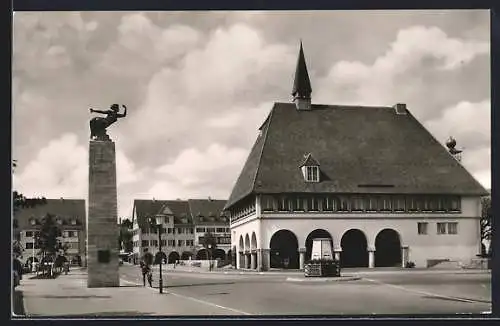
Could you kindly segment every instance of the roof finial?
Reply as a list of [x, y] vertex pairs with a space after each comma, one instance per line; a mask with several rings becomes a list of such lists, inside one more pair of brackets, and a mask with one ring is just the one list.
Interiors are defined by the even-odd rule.
[[292, 92], [292, 94], [298, 110], [306, 110], [310, 109], [311, 97], [312, 90], [308, 73], [303, 50], [302, 39], [300, 39], [300, 48], [297, 63], [294, 82]]

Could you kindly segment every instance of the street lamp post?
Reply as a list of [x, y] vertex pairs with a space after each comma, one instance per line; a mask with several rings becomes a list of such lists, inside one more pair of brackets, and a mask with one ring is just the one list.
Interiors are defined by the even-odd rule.
[[30, 272], [35, 272], [35, 248], [36, 238], [36, 234], [34, 231], [33, 235], [33, 239], [32, 256], [31, 263], [32, 271]]
[[157, 216], [155, 221], [152, 217], [151, 220], [151, 224], [154, 225], [156, 224], [158, 231], [159, 252], [160, 252], [159, 273], [159, 293], [162, 294], [163, 292], [163, 288], [162, 267], [162, 260], [163, 262], [162, 249], [161, 237], [162, 229], [162, 222], [163, 222], [161, 217]]

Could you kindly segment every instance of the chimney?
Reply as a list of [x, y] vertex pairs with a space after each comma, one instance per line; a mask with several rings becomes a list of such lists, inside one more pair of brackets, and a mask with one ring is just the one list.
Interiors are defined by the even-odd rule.
[[393, 106], [393, 107], [395, 110], [396, 114], [400, 115], [404, 115], [407, 114], [406, 105], [407, 104], [402, 103], [398, 103]]
[[212, 201], [212, 199], [209, 195], [208, 200], [211, 201]]

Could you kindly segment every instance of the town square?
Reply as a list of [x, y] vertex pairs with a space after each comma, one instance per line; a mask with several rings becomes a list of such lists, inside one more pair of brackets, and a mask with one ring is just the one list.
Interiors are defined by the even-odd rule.
[[491, 168], [489, 11], [469, 10], [387, 11], [25, 12], [17, 12], [13, 18], [13, 120], [12, 311], [15, 318], [149, 317], [304, 316], [490, 315], [492, 307], [491, 272]]

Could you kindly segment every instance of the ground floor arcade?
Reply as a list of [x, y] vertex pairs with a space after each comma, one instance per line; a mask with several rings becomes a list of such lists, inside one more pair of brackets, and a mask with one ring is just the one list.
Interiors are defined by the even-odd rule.
[[436, 261], [454, 261], [460, 264], [467, 264], [481, 252], [479, 218], [413, 216], [408, 218], [366, 219], [304, 219], [296, 218], [254, 219], [249, 222], [232, 226], [232, 249], [236, 254], [233, 259], [237, 268], [246, 269], [266, 270], [275, 268], [286, 269], [303, 269], [306, 262], [311, 259], [312, 241], [316, 238], [326, 238], [331, 240], [333, 257], [340, 261], [341, 267], [404, 267], [411, 265], [418, 267], [427, 267]]

